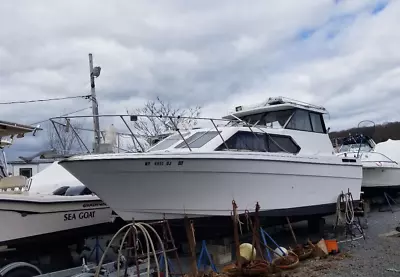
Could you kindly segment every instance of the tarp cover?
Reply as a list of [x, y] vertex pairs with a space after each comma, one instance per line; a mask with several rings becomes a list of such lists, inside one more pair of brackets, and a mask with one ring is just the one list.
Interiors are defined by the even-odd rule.
[[59, 162], [57, 161], [38, 173], [31, 177], [31, 183], [29, 191], [31, 193], [37, 193], [52, 194], [53, 191], [63, 186], [83, 186], [83, 184], [65, 169], [57, 163]]
[[400, 140], [392, 140], [390, 139], [386, 141], [379, 143], [375, 146], [375, 152], [377, 152], [381, 153], [385, 155], [389, 158], [397, 162], [398, 163], [400, 163]]

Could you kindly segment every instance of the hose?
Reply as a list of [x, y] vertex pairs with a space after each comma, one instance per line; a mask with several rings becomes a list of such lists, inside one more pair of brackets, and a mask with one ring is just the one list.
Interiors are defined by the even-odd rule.
[[[340, 224], [346, 223], [346, 224], [350, 225], [353, 223], [355, 215], [354, 214], [354, 209], [353, 202], [351, 199], [351, 194], [350, 192], [345, 194], [342, 193], [338, 196], [336, 208], [336, 212], [339, 225]], [[345, 205], [345, 208], [344, 215], [342, 215], [341, 206], [342, 201]]]
[[158, 277], [160, 277], [160, 269], [153, 241], [149, 233], [145, 227], [151, 230], [156, 236], [161, 246], [165, 262], [165, 277], [168, 277], [169, 273], [168, 266], [167, 257], [163, 242], [158, 234], [154, 228], [150, 225], [146, 223], [130, 223], [120, 228], [114, 235], [107, 246], [102, 256], [98, 265], [94, 276], [99, 277], [100, 271], [105, 258], [108, 251], [111, 246], [118, 235], [122, 233], [124, 230], [129, 229], [125, 233], [122, 240], [118, 253], [117, 266], [117, 276], [120, 276], [120, 261], [122, 254], [122, 248], [128, 235], [131, 231], [135, 231], [137, 234], [137, 229], [141, 230], [145, 238], [147, 250], [147, 276], [150, 277], [150, 248], [152, 250], [156, 265], [157, 269]]

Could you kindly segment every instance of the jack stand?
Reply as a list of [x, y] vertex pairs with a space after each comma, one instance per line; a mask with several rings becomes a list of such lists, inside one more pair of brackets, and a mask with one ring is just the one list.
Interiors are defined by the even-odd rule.
[[270, 262], [272, 262], [272, 259], [271, 254], [267, 246], [268, 246], [265, 235], [266, 236], [267, 236], [278, 249], [282, 252], [281, 256], [286, 256], [285, 252], [280, 248], [280, 247], [265, 230], [260, 227], [261, 237], [263, 241], [263, 243], [267, 248], [266, 250], [267, 254], [267, 260]]
[[385, 192], [383, 194], [389, 207], [389, 209], [382, 209], [382, 206], [384, 205], [380, 205], [379, 212], [383, 212], [388, 211], [390, 210], [393, 214], [394, 213], [392, 205], [390, 202], [394, 203], [392, 204], [394, 205], [398, 205], [398, 204], [390, 195]]
[[89, 255], [88, 260], [93, 254], [95, 250], [96, 265], [97, 264], [98, 264], [100, 259], [99, 250], [100, 249], [103, 254], [104, 252], [104, 251], [101, 246], [99, 242], [98, 236], [97, 235], [95, 240], [96, 240], [94, 248], [92, 250]]
[[202, 241], [202, 246], [200, 254], [198, 260], [197, 264], [197, 268], [201, 269], [200, 268], [202, 264], [203, 265], [203, 269], [204, 271], [207, 265], [208, 265], [204, 259], [207, 258], [210, 266], [213, 271], [217, 273], [218, 272], [212, 260], [211, 256], [208, 251], [205, 240]]
[[[159, 259], [159, 266], [161, 271], [165, 272], [165, 259], [163, 254], [160, 254]], [[169, 275], [173, 275], [173, 272], [175, 272], [173, 268], [173, 266], [169, 258], [167, 258], [168, 267]]]
[[354, 230], [356, 230], [360, 233], [362, 238], [365, 240], [365, 235], [362, 227], [361, 224], [359, 216], [356, 216], [357, 220], [357, 222], [353, 221], [352, 224], [346, 224], [345, 235], [346, 233], [346, 240], [349, 234], [350, 236], [351, 241], [353, 241], [355, 238], [356, 240], [356, 235], [354, 232]]
[[[354, 230], [356, 230], [360, 233], [362, 238], [365, 240], [365, 234], [360, 221], [360, 217], [354, 213], [351, 219], [349, 216], [351, 215], [348, 215], [345, 210], [345, 236], [347, 240], [349, 234], [351, 242], [355, 239], [356, 235], [354, 234]], [[339, 197], [340, 197], [340, 204], [344, 203], [346, 206], [346, 211], [347, 209], [347, 204], [351, 207], [354, 207], [354, 200], [350, 191], [346, 192], [348, 193], [341, 193]], [[339, 212], [336, 216], [336, 222], [334, 227], [335, 231], [338, 226], [339, 220]], [[342, 211], [342, 210], [339, 206], [340, 212]], [[353, 208], [353, 212], [354, 212], [354, 208]], [[350, 204], [347, 203], [352, 203]]]

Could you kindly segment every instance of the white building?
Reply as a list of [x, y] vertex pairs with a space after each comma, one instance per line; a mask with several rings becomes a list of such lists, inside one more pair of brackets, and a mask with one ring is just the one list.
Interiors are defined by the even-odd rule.
[[28, 178], [29, 178], [41, 171], [53, 163], [55, 161], [52, 159], [34, 159], [30, 161], [17, 160], [8, 162], [8, 169], [9, 173], [14, 176], [18, 176], [22, 175], [27, 177]]

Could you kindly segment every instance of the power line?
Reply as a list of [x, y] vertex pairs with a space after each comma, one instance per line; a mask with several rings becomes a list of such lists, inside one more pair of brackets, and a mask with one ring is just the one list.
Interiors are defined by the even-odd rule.
[[[65, 116], [80, 112], [88, 109], [91, 109], [91, 107], [88, 107], [84, 108], [74, 111], [61, 115], [61, 116]], [[29, 124], [30, 125], [34, 125], [39, 124], [50, 120], [48, 119], [47, 119], [33, 123]]]
[[70, 99], [81, 98], [90, 99], [91, 97], [91, 95], [84, 95], [82, 96], [78, 96], [62, 97], [56, 98], [38, 99], [34, 100], [18, 101], [4, 102], [0, 102], [0, 105], [17, 104], [22, 104], [40, 102], [56, 101]]

